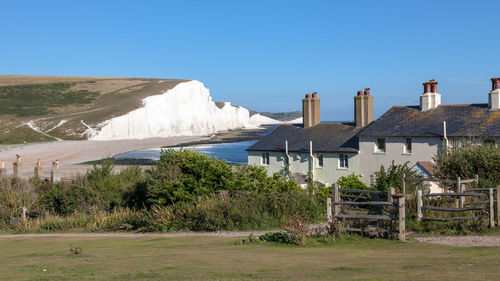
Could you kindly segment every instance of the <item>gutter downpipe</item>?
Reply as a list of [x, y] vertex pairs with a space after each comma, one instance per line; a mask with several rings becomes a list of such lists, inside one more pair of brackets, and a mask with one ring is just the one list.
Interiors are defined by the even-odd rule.
[[288, 150], [288, 142], [289, 141], [285, 140], [285, 152], [287, 159], [287, 166], [290, 166], [290, 156]]
[[448, 140], [447, 136], [446, 121], [443, 121], [443, 133], [444, 131], [443, 135], [445, 142], [445, 147], [447, 151], [448, 149]]
[[314, 162], [315, 159], [313, 155], [312, 145], [312, 141], [310, 141], [310, 158], [312, 162], [311, 163], [310, 168], [311, 166], [311, 171], [313, 179], [313, 181], [315, 177], [314, 173], [315, 174], [314, 164], [315, 160]]

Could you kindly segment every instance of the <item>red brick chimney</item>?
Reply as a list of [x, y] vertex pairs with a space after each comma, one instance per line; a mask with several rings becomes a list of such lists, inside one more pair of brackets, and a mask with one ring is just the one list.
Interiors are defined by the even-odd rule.
[[422, 83], [424, 87], [424, 92], [420, 97], [420, 106], [422, 111], [425, 111], [436, 108], [441, 104], [441, 96], [437, 91], [437, 86], [438, 82], [433, 79], [432, 79], [427, 82]]
[[500, 88], [500, 78], [491, 78], [492, 84], [492, 91], [493, 91]]

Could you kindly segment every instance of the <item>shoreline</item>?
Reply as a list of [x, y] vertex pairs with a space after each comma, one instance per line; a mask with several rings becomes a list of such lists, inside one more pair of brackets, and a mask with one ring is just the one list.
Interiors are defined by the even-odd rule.
[[[217, 133], [210, 137], [204, 136], [185, 136], [162, 138], [136, 139], [102, 141], [90, 140], [75, 140], [20, 144], [0, 146], [0, 160], [4, 160], [8, 175], [12, 175], [13, 171], [12, 163], [16, 161], [16, 154], [21, 154], [22, 172], [22, 177], [27, 178], [33, 176], [35, 167], [39, 158], [41, 160], [42, 170], [41, 177], [49, 177], [53, 161], [59, 160], [60, 164], [58, 172], [63, 177], [83, 173], [94, 166], [91, 164], [98, 164], [104, 159], [121, 153], [156, 148], [167, 148], [184, 147], [205, 144], [211, 144], [237, 142], [252, 140], [258, 140], [276, 128], [276, 125], [267, 125], [260, 129], [240, 129]], [[130, 165], [142, 165], [149, 164], [136, 160], [127, 160], [129, 163], [121, 161], [114, 163], [116, 169], [120, 170]]]

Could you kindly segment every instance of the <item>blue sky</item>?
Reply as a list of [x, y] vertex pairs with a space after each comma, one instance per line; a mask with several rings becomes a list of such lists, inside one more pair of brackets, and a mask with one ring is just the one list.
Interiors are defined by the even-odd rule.
[[300, 101], [304, 94], [316, 91], [322, 100], [322, 120], [353, 120], [353, 97], [357, 91], [369, 86], [375, 98], [375, 114], [380, 115], [393, 105], [417, 104], [422, 90], [422, 82], [432, 78], [438, 81], [438, 90], [442, 95], [443, 103], [486, 103], [491, 78], [500, 76], [500, 44], [499, 27], [500, 1], [216, 1], [2, 1], [1, 5], [0, 74], [106, 76], [123, 76], [196, 79], [203, 82], [217, 101], [227, 101], [260, 111], [290, 111], [301, 107]]

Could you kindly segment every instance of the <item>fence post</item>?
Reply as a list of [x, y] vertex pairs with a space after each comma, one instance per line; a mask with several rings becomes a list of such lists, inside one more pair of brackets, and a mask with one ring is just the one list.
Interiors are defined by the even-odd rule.
[[[456, 193], [460, 193], [461, 184], [461, 180], [460, 177], [457, 177], [456, 187], [456, 191], [455, 191]], [[461, 196], [456, 199], [455, 198], [455, 202], [456, 208], [459, 208], [460, 206], [460, 201], [462, 200], [462, 196]]]
[[405, 196], [399, 198], [398, 204], [399, 214], [399, 231], [398, 236], [399, 240], [404, 241], [405, 241]]
[[333, 196], [334, 200], [334, 216], [336, 216], [340, 214], [340, 205], [336, 204], [336, 203], [340, 202], [339, 186], [336, 182], [333, 187], [334, 188], [334, 192]]
[[395, 194], [395, 188], [391, 187], [388, 189], [390, 190], [391, 198], [391, 202], [395, 202], [394, 201], [393, 195]]
[[405, 180], [406, 182], [405, 177], [406, 177], [404, 173], [403, 172], [402, 179], [402, 193], [404, 197], [406, 195], [406, 191]]
[[332, 221], [332, 199], [331, 197], [327, 197], [327, 215], [328, 223], [331, 223]]
[[497, 191], [497, 224], [500, 228], [500, 185], [496, 187]]
[[26, 222], [26, 218], [27, 208], [23, 207], [22, 208], [21, 218], [23, 223]]
[[[460, 208], [463, 208], [464, 206], [465, 201], [465, 197], [464, 196], [460, 196], [460, 202], [459, 200]], [[464, 193], [465, 191], [465, 184], [461, 184], [460, 187], [460, 193]]]
[[494, 227], [495, 226], [494, 217], [494, 205], [493, 188], [489, 188], [489, 211], [490, 223], [490, 227]]
[[422, 221], [421, 220], [423, 216], [422, 211], [422, 204], [423, 206], [422, 197], [422, 190], [418, 189], [417, 192], [417, 217], [418, 221]]

